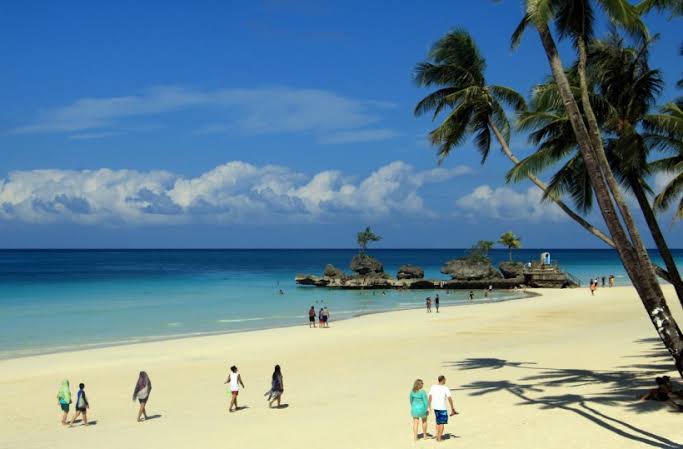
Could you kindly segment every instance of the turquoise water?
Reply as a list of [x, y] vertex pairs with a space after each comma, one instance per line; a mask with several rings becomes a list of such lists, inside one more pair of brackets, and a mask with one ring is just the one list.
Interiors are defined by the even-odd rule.
[[[0, 251], [0, 358], [183, 336], [230, 332], [301, 324], [305, 325], [308, 307], [328, 306], [334, 320], [382, 311], [421, 307], [425, 297], [434, 293], [428, 291], [339, 291], [296, 286], [293, 277], [299, 273], [320, 273], [326, 262], [346, 269], [355, 250], [117, 250], [77, 251], [55, 250], [51, 251]], [[615, 274], [618, 284], [628, 283], [615, 252], [604, 250], [551, 250], [551, 258], [584, 282], [590, 278]], [[463, 254], [463, 250], [377, 250], [370, 253], [383, 261], [387, 272], [394, 274], [400, 264], [409, 263], [422, 266], [428, 278], [445, 278], [438, 271], [444, 261]], [[448, 295], [440, 291], [443, 305], [466, 304], [467, 291], [453, 291]], [[515, 251], [515, 259], [526, 262], [538, 258], [539, 250]], [[494, 292], [492, 300], [510, 299], [516, 296], [508, 291]], [[490, 257], [496, 262], [507, 258], [507, 251], [494, 250]], [[683, 250], [676, 250], [675, 257], [683, 266]], [[477, 301], [484, 301], [481, 293], [477, 291]]]

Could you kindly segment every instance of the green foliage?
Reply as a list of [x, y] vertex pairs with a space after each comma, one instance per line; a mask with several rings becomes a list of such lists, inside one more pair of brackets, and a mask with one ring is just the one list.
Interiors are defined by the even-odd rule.
[[366, 229], [357, 233], [357, 242], [360, 248], [360, 252], [363, 253], [366, 251], [367, 247], [370, 242], [376, 242], [382, 240], [381, 236], [374, 233], [369, 226]]
[[417, 117], [430, 112], [434, 121], [442, 114], [446, 115], [437, 128], [430, 132], [430, 142], [438, 148], [438, 155], [441, 162], [456, 147], [460, 146], [473, 136], [475, 145], [484, 163], [490, 151], [492, 136], [492, 124], [496, 127], [507, 143], [510, 136], [510, 124], [505, 111], [504, 105], [516, 111], [526, 108], [524, 98], [512, 89], [502, 86], [491, 86], [486, 84], [485, 75], [486, 63], [473, 39], [468, 32], [462, 29], [456, 29], [443, 37], [435, 43], [428, 55], [428, 60], [416, 65], [414, 77], [416, 84], [421, 87], [434, 87], [438, 89], [425, 97], [416, 105], [414, 113]]
[[492, 241], [480, 240], [471, 247], [461, 259], [471, 262], [480, 263], [486, 263], [490, 262], [488, 257], [488, 253], [496, 243]]
[[511, 231], [507, 231], [501, 235], [498, 241], [500, 244], [507, 247], [509, 251], [509, 258], [512, 262], [512, 249], [517, 249], [521, 248], [521, 239], [517, 236]]

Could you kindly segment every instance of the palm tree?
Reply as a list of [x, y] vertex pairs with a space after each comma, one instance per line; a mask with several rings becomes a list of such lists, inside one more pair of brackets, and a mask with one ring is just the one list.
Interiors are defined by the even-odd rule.
[[508, 231], [503, 233], [497, 242], [508, 248], [509, 254], [509, 261], [512, 262], [512, 250], [521, 248], [521, 239], [515, 235], [512, 231]]
[[[431, 143], [438, 146], [438, 154], [441, 162], [456, 147], [464, 143], [468, 136], [475, 134], [475, 143], [482, 157], [482, 163], [486, 161], [490, 151], [492, 133], [504, 153], [514, 165], [520, 161], [512, 152], [509, 146], [510, 124], [505, 112], [503, 105], [511, 106], [516, 112], [524, 109], [525, 103], [523, 97], [508, 87], [486, 84], [485, 73], [486, 63], [474, 41], [467, 31], [457, 28], [435, 43], [430, 52], [428, 61], [418, 64], [415, 71], [415, 82], [422, 87], [438, 87], [438, 89], [421, 100], [415, 108], [415, 115], [420, 116], [433, 110], [433, 121], [444, 111], [449, 113], [437, 128], [430, 133]], [[586, 230], [613, 248], [614, 243], [608, 236], [569, 207], [559, 198], [552, 198], [558, 207]], [[541, 190], [546, 191], [546, 185], [533, 174], [529, 174], [528, 178]]]
[[[533, 25], [537, 31], [567, 113], [600, 210], [624, 267], [639, 295], [650, 320], [674, 360], [679, 373], [683, 378], [683, 335], [672, 315], [657, 279], [647, 252], [634, 221], [607, 160], [597, 120], [591, 106], [585, 67], [587, 58], [586, 45], [591, 36], [594, 13], [591, 2], [584, 0], [525, 0], [526, 15], [513, 35], [513, 42], [518, 41], [522, 31], [527, 25]], [[578, 54], [577, 70], [579, 78], [581, 111], [573, 93], [549, 25], [552, 20], [555, 24], [560, 37], [571, 37]], [[627, 0], [596, 0], [612, 21], [632, 31], [645, 29], [638, 17], [638, 12]]]
[[[651, 190], [644, 179], [650, 174], [651, 168], [647, 161], [652, 146], [646, 143], [646, 139], [639, 131], [639, 126], [648, 118], [647, 114], [654, 103], [663, 86], [660, 71], [649, 68], [648, 59], [648, 48], [653, 40], [646, 41], [637, 48], [625, 47], [623, 38], [613, 32], [607, 40], [592, 42], [587, 67], [591, 89], [591, 103], [602, 129], [606, 141], [605, 150], [611, 168], [622, 186], [633, 193], [638, 202], [659, 252], [665, 262], [667, 270], [666, 279], [674, 285], [680, 301], [683, 306], [683, 284], [674, 259], [662, 233], [648, 198]], [[571, 126], [562, 104], [558, 99], [556, 86], [552, 81], [535, 91], [530, 110], [521, 114], [519, 124], [523, 130], [532, 130], [531, 141], [540, 147], [538, 151], [520, 162], [508, 175], [508, 180], [519, 181], [530, 173], [537, 174], [543, 169], [572, 156], [553, 177], [544, 196], [559, 196], [565, 192], [569, 192], [577, 208], [584, 213], [591, 211], [593, 200], [593, 192], [585, 165], [579, 153]], [[576, 80], [575, 68], [570, 71], [569, 80]]]
[[680, 104], [670, 103], [661, 108], [663, 113], [649, 116], [645, 122], [645, 128], [652, 133], [646, 137], [652, 144], [660, 148], [672, 150], [674, 155], [650, 163], [650, 170], [654, 172], [661, 172], [672, 174], [673, 178], [664, 186], [662, 190], [655, 198], [654, 206], [658, 210], [665, 210], [680, 197], [675, 214], [676, 218], [683, 220], [683, 109]]

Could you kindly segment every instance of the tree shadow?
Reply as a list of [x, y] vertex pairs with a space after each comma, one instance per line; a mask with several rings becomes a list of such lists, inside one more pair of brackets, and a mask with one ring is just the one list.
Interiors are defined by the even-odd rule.
[[[466, 391], [473, 396], [483, 396], [497, 392], [507, 392], [520, 399], [519, 405], [533, 405], [545, 409], [558, 409], [570, 412], [624, 438], [654, 447], [669, 449], [683, 449], [683, 445], [598, 411], [593, 405], [620, 406], [639, 413], [647, 413], [669, 408], [666, 403], [655, 401], [639, 401], [638, 397], [655, 386], [654, 378], [674, 369], [673, 364], [667, 351], [655, 346], [659, 339], [646, 339], [637, 342], [651, 346], [645, 352], [631, 357], [648, 358], [652, 363], [627, 365], [614, 370], [592, 370], [569, 368], [554, 368], [544, 367], [532, 362], [514, 362], [496, 358], [469, 358], [464, 360], [445, 362], [445, 366], [460, 370], [495, 370], [506, 368], [524, 370], [525, 374], [516, 381], [507, 380], [479, 381], [464, 385], [457, 390]], [[543, 395], [547, 388], [559, 387], [578, 388], [590, 385], [599, 385], [605, 388], [603, 392], [590, 394]]]

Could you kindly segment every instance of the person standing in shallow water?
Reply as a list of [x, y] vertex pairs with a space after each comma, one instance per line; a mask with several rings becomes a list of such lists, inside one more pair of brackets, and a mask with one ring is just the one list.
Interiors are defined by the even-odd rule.
[[436, 294], [435, 299], [435, 305], [436, 313], [439, 313], [440, 299], [439, 294]]
[[133, 396], [133, 401], [138, 400], [140, 405], [139, 411], [137, 417], [137, 421], [141, 423], [143, 415], [145, 420], [149, 419], [146, 412], [146, 404], [150, 395], [152, 387], [151, 381], [149, 377], [145, 371], [141, 371], [139, 374], [139, 377], [135, 386]]
[[425, 300], [426, 308], [428, 313], [431, 313], [431, 304], [432, 302], [431, 297], [427, 297]]
[[230, 369], [230, 372], [226, 381], [225, 384], [230, 384], [230, 391], [231, 399], [229, 407], [229, 412], [232, 412], [238, 410], [238, 405], [237, 400], [239, 392], [239, 387], [245, 388], [241, 376], [238, 372], [237, 367], [233, 365]]
[[61, 420], [62, 425], [67, 425], [68, 416], [70, 404], [72, 403], [69, 381], [65, 379], [60, 386], [57, 396], [58, 402], [63, 413], [62, 422]]
[[308, 313], [309, 315], [309, 328], [314, 328], [316, 327], [316, 323], [315, 320], [316, 314], [315, 307], [313, 306], [311, 306]]
[[318, 313], [318, 316], [319, 328], [324, 328], [324, 311], [322, 307], [321, 307]]
[[413, 419], [413, 437], [416, 442], [418, 439], [418, 429], [420, 420], [422, 421], [423, 439], [427, 439], [427, 427], [428, 405], [428, 400], [427, 395], [423, 389], [423, 381], [420, 379], [416, 379], [409, 396], [411, 408], [411, 415]]

